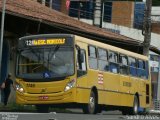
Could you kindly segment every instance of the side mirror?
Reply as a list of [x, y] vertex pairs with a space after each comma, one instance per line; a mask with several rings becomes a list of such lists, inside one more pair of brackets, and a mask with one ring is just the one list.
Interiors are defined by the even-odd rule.
[[80, 49], [78, 51], [78, 57], [77, 55], [78, 59], [79, 69], [82, 69], [82, 64], [84, 61], [84, 56]]

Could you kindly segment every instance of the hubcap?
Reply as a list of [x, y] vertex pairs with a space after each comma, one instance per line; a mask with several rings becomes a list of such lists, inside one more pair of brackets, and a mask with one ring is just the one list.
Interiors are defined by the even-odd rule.
[[134, 110], [135, 113], [139, 112], [138, 111], [138, 105], [137, 101], [135, 101]]
[[93, 108], [94, 108], [95, 104], [94, 97], [90, 97], [90, 107]]

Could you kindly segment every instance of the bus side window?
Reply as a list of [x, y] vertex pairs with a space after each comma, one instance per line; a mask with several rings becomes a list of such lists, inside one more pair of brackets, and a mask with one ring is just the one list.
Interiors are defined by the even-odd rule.
[[119, 73], [119, 67], [118, 58], [118, 54], [114, 52], [110, 51], [109, 54], [109, 70], [114, 73]]
[[128, 75], [129, 73], [128, 61], [128, 57], [125, 55], [120, 54], [119, 58], [120, 66], [120, 73], [123, 74]]
[[[80, 52], [77, 52], [77, 77], [79, 77], [85, 75], [87, 73], [86, 62], [86, 55], [85, 50], [82, 50], [81, 48]], [[79, 55], [78, 56], [78, 54], [79, 54]]]
[[97, 61], [97, 52], [96, 47], [92, 46], [88, 46], [88, 53], [89, 59], [88, 57], [89, 61], [89, 68], [93, 69], [97, 69], [98, 68]]
[[108, 71], [109, 70], [108, 59], [107, 57], [108, 55], [107, 51], [104, 49], [98, 48], [98, 66], [99, 70], [106, 71]]
[[130, 70], [130, 75], [133, 76], [137, 76], [137, 67], [136, 69], [137, 66], [136, 59], [132, 57], [129, 57], [129, 64], [130, 68], [129, 66]]
[[138, 67], [137, 72], [138, 76], [144, 79], [148, 78], [146, 76], [146, 68], [145, 61], [141, 60], [138, 60]]

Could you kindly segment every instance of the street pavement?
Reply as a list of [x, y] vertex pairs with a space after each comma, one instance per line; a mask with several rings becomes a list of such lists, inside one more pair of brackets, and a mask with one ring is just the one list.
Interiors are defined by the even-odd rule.
[[156, 115], [149, 115], [143, 116], [145, 115], [131, 116], [124, 116], [120, 113], [122, 112], [116, 111], [102, 112], [102, 113], [94, 115], [84, 114], [83, 113], [76, 110], [74, 112], [68, 113], [58, 113], [54, 112], [46, 113], [31, 113], [15, 112], [0, 112], [0, 120], [137, 120], [135, 119], [140, 120], [159, 120], [160, 118], [160, 116]]

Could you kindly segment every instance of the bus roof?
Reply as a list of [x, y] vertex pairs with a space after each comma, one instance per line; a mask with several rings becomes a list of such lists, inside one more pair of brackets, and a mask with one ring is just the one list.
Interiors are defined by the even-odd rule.
[[26, 39], [31, 39], [42, 38], [46, 38], [59, 37], [73, 37], [73, 35], [71, 34], [39, 34], [35, 35], [30, 35], [19, 38], [19, 40]]
[[110, 45], [109, 45], [105, 43], [98, 42], [95, 40], [93, 40], [86, 38], [75, 35], [75, 40], [77, 41], [81, 41], [81, 42], [96, 46], [102, 48], [109, 50], [110, 50], [120, 53], [133, 57], [140, 58], [138, 59], [148, 60], [148, 57], [140, 54], [129, 51], [124, 49], [120, 48]]

